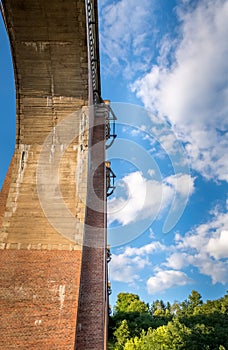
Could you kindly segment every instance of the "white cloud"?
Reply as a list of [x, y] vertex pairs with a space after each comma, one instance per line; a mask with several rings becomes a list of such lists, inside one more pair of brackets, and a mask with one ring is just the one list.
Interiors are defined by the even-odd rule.
[[[162, 264], [167, 267], [179, 270], [188, 266], [194, 266], [198, 268], [199, 272], [205, 275], [210, 276], [214, 284], [218, 282], [224, 284], [228, 283], [228, 276], [227, 272], [228, 268], [228, 212], [219, 212], [216, 207], [213, 213], [212, 211], [213, 218], [206, 223], [199, 225], [183, 236], [178, 233], [175, 237], [176, 244], [173, 249], [172, 253], [167, 257], [166, 262]], [[228, 203], [226, 208], [228, 210]]]
[[155, 174], [155, 170], [153, 169], [148, 169], [148, 173], [152, 178]]
[[176, 190], [180, 195], [184, 197], [188, 197], [190, 195], [194, 192], [194, 178], [187, 174], [176, 174], [178, 175], [173, 175], [166, 178], [165, 181], [166, 183], [171, 185], [174, 188], [176, 188]]
[[155, 238], [155, 234], [152, 228], [149, 228], [149, 237], [150, 239], [154, 239]]
[[171, 196], [171, 191], [166, 191], [165, 195], [162, 192], [162, 185], [158, 182], [154, 180], [148, 180], [142, 176], [141, 172], [137, 172], [131, 173], [122, 179], [123, 184], [126, 190], [127, 198], [119, 197], [115, 197], [108, 202], [108, 219], [110, 223], [116, 220], [121, 224], [126, 225], [132, 222], [151, 216], [152, 218], [156, 216], [160, 210], [162, 199], [162, 194], [167, 197]]
[[175, 252], [167, 258], [167, 260], [163, 265], [177, 270], [181, 269], [187, 265], [189, 265], [188, 256], [189, 258], [188, 254], [184, 253], [181, 253]]
[[167, 247], [157, 241], [155, 241], [138, 248], [136, 247], [127, 247], [125, 250], [125, 256], [135, 256], [133, 255], [142, 256], [146, 256], [155, 252], [167, 250]]
[[[108, 220], [110, 224], [116, 220], [122, 225], [126, 225], [133, 222], [151, 217], [151, 223], [156, 216], [161, 214], [165, 208], [169, 205], [176, 194], [184, 198], [191, 194], [194, 189], [194, 180], [187, 174], [179, 174], [167, 177], [161, 182], [143, 177], [141, 172], [137, 171], [125, 176], [120, 182], [121, 188], [125, 190], [125, 197], [122, 193], [119, 197], [112, 198], [108, 203]], [[176, 208], [177, 211], [183, 208]]]
[[[129, 283], [134, 283], [134, 281], [139, 279], [138, 271], [139, 267], [139, 262], [133, 262], [133, 259], [127, 257], [123, 254], [119, 254], [119, 255], [112, 254], [112, 259], [110, 263], [109, 269], [110, 269], [109, 275], [112, 280], [115, 281]], [[143, 265], [143, 261], [141, 261], [141, 266]]]
[[209, 258], [208, 255], [203, 255], [201, 252], [199, 255], [193, 256], [193, 260], [192, 264], [198, 267], [199, 271], [203, 274], [211, 277], [212, 281], [213, 284], [220, 283], [224, 285], [228, 282], [228, 273], [227, 275], [228, 267], [228, 262], [226, 261], [216, 261], [212, 259]]
[[171, 245], [167, 245], [163, 244], [158, 241], [153, 241], [141, 247], [126, 247], [118, 254], [113, 254], [113, 258], [110, 264], [110, 276], [112, 280], [133, 284], [140, 280], [145, 278], [148, 273], [145, 268], [152, 265], [153, 257], [156, 253], [156, 265], [158, 255], [161, 259], [161, 254], [166, 255], [166, 261], [160, 264], [160, 268], [154, 266], [154, 275], [148, 278], [147, 283], [148, 293], [153, 294], [160, 292], [173, 287], [180, 286], [193, 282], [183, 270], [191, 266], [196, 267], [201, 274], [210, 277], [213, 284], [220, 283], [225, 285], [228, 281], [228, 220], [228, 212], [219, 212], [217, 207], [211, 213], [213, 216], [209, 222], [197, 226], [189, 232], [184, 235], [176, 234], [175, 239], [175, 244]]
[[151, 263], [148, 256], [158, 252], [164, 251], [167, 248], [159, 242], [154, 241], [139, 248], [135, 247], [126, 247], [122, 253], [118, 254], [112, 254], [112, 259], [110, 263], [110, 276], [113, 281], [116, 281], [128, 283], [133, 283], [140, 279], [140, 273], [147, 265], [151, 265]]
[[222, 231], [213, 238], [210, 238], [206, 248], [207, 250], [210, 254], [212, 256], [216, 259], [224, 258], [228, 258], [228, 231], [224, 231], [226, 230]]
[[[179, 18], [181, 22], [179, 40], [174, 48], [168, 39], [164, 40], [158, 64], [153, 66], [151, 71], [133, 85], [133, 89], [142, 100], [145, 106], [162, 117], [167, 116], [183, 141], [187, 144], [187, 150], [192, 160], [192, 166], [204, 176], [209, 179], [228, 180], [228, 159], [227, 155], [228, 139], [227, 135], [228, 117], [228, 61], [224, 58], [228, 56], [228, 2], [223, 0], [205, 1], [200, 2], [194, 10], [186, 13], [179, 11]], [[174, 61], [170, 65], [166, 58], [172, 48]], [[166, 143], [171, 140], [166, 139]]]
[[155, 294], [159, 292], [162, 292], [168, 289], [173, 287], [182, 286], [192, 282], [192, 281], [185, 273], [181, 271], [171, 270], [160, 270], [156, 272], [154, 276], [150, 277], [147, 281], [147, 289], [149, 294]]
[[152, 26], [153, 20], [151, 8], [153, 7], [153, 1], [148, 2], [148, 0], [121, 0], [111, 4], [100, 4], [101, 8], [101, 16], [100, 27], [101, 31], [100, 36], [101, 46], [101, 50], [106, 59], [105, 69], [109, 69], [109, 73], [118, 73], [120, 63], [121, 65], [121, 72], [129, 79], [138, 71], [144, 71], [146, 70], [151, 59], [151, 54], [146, 44], [149, 35], [152, 36]]

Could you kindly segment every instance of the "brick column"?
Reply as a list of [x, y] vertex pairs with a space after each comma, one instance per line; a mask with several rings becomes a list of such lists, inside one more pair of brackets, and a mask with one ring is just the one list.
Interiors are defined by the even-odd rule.
[[90, 157], [89, 168], [89, 182], [87, 195], [86, 227], [85, 231], [82, 261], [82, 266], [80, 290], [77, 325], [77, 333], [75, 349], [80, 350], [90, 349], [97, 350], [102, 350], [106, 349], [107, 301], [106, 241], [106, 193], [105, 158], [105, 133], [104, 116], [94, 116], [94, 126], [91, 130], [91, 138], [92, 142], [90, 146], [89, 159]]

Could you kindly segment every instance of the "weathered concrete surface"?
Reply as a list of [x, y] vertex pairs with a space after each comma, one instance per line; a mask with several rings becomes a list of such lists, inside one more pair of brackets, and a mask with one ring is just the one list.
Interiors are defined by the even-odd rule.
[[[28, 0], [24, 1], [10, 0], [3, 2], [6, 23], [11, 42], [15, 73], [17, 92], [17, 136], [11, 184], [2, 226], [1, 242], [11, 244], [20, 243], [24, 246], [34, 244], [44, 245], [51, 244], [67, 244], [71, 243], [59, 234], [47, 221], [39, 202], [36, 183], [36, 171], [41, 149], [48, 134], [63, 120], [72, 113], [88, 104], [88, 75], [85, 4], [83, 0], [77, 1], [36, 1]], [[80, 146], [76, 138], [62, 159], [59, 183], [68, 208], [74, 216], [79, 201], [75, 186], [75, 168], [77, 171], [77, 160]], [[61, 145], [61, 141], [57, 136], [53, 140], [53, 146], [50, 151]], [[79, 135], [80, 119], [75, 122], [75, 134]], [[81, 221], [85, 220], [81, 209]], [[84, 169], [86, 179], [88, 169]], [[85, 197], [86, 193], [79, 195]]]

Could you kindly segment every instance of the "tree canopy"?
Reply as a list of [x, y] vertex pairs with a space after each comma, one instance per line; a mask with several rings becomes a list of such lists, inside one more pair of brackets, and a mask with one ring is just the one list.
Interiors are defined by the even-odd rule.
[[109, 349], [118, 350], [179, 350], [183, 349], [188, 350], [228, 350], [228, 293], [218, 300], [208, 300], [204, 303], [201, 296], [197, 291], [193, 290], [186, 300], [182, 302], [165, 303], [161, 300], [155, 300], [150, 305], [140, 300], [139, 295], [128, 293], [119, 293], [113, 315], [110, 316], [109, 331]]

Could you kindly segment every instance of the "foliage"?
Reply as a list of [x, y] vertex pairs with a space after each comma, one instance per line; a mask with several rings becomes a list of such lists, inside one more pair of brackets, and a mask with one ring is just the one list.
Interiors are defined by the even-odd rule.
[[109, 349], [118, 350], [179, 350], [183, 349], [188, 350], [228, 350], [228, 294], [217, 300], [209, 300], [204, 303], [201, 296], [198, 292], [193, 290], [186, 300], [180, 303], [177, 302], [165, 304], [162, 300], [155, 300], [150, 306], [139, 299], [139, 295], [128, 293], [121, 293], [118, 295], [117, 302], [114, 308], [114, 314], [110, 318], [110, 342]]
[[130, 337], [139, 336], [143, 328], [144, 329], [148, 329], [151, 325], [151, 315], [149, 309], [149, 305], [145, 304], [144, 302], [140, 300], [138, 295], [129, 293], [120, 293], [117, 298], [117, 302], [114, 308], [114, 315], [110, 318], [109, 327], [109, 334], [110, 340], [118, 342], [115, 331], [121, 326], [123, 320], [127, 320], [128, 329], [130, 333]]
[[123, 312], [125, 313], [130, 312], [137, 312], [141, 313], [144, 312], [148, 312], [148, 305], [144, 303], [144, 302], [140, 300], [138, 295], [130, 293], [119, 293], [117, 298], [117, 302], [114, 308], [114, 312], [115, 314]]
[[114, 335], [116, 338], [116, 348], [119, 349], [123, 349], [126, 342], [130, 337], [130, 333], [127, 321], [125, 320], [123, 320], [118, 328], [115, 330]]

